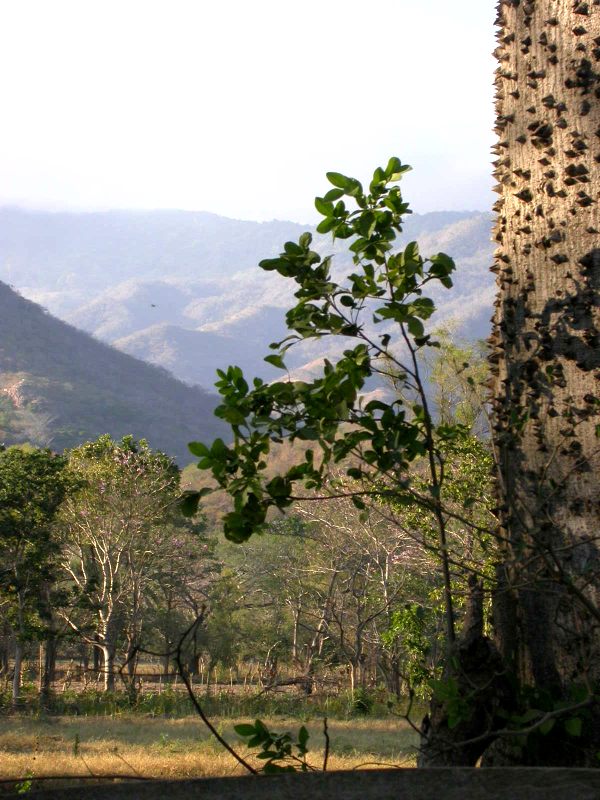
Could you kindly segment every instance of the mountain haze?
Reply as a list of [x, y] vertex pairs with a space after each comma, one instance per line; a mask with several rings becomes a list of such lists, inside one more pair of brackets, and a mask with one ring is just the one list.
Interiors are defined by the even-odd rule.
[[[260, 260], [279, 254], [286, 240], [296, 240], [309, 226], [277, 221], [261, 223], [233, 220], [206, 213], [181, 211], [65, 213], [34, 212], [15, 209], [0, 209], [0, 279], [15, 285], [23, 295], [47, 307], [53, 314], [134, 356], [163, 367], [183, 381], [212, 389], [217, 368], [236, 363], [248, 373], [270, 381], [278, 372], [262, 361], [270, 343], [286, 336], [285, 312], [293, 300], [293, 283], [256, 267]], [[407, 216], [402, 241], [418, 240], [424, 255], [445, 251], [457, 261], [454, 290], [437, 289], [434, 296], [439, 309], [431, 325], [449, 325], [465, 338], [484, 337], [488, 331], [495, 285], [488, 268], [492, 260], [491, 215], [477, 212], [440, 212]], [[323, 357], [337, 355], [329, 340], [307, 343], [290, 351], [286, 363], [300, 375], [314, 371]], [[315, 235], [314, 248], [323, 255], [333, 253], [333, 275], [339, 281], [353, 267], [344, 243]]]

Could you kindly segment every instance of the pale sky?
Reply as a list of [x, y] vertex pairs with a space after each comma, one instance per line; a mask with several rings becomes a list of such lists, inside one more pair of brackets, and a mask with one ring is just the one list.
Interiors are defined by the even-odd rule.
[[492, 95], [495, 0], [222, 0], [218, 3], [201, 0], [0, 0], [0, 204], [55, 209], [174, 208], [209, 211], [237, 218], [314, 221], [313, 197], [326, 191], [325, 171], [335, 170], [363, 179], [393, 154], [415, 169], [405, 180], [404, 195], [415, 211], [491, 208]]

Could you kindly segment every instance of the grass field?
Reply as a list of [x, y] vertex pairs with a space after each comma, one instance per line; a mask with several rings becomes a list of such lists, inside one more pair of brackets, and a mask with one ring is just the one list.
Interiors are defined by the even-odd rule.
[[[43, 720], [26, 717], [8, 716], [0, 719], [0, 777], [5, 780], [27, 776], [80, 776], [125, 775], [149, 778], [181, 778], [234, 775], [243, 773], [243, 768], [215, 741], [198, 718], [165, 719], [131, 715], [115, 717], [49, 717]], [[331, 742], [329, 770], [388, 765], [409, 766], [414, 764], [415, 733], [401, 720], [364, 719], [329, 720], [329, 733]], [[322, 766], [323, 750], [322, 721], [316, 719], [305, 723], [310, 733], [310, 763], [317, 767]], [[218, 730], [252, 763], [253, 759], [232, 728], [235, 724], [252, 720], [216, 719]], [[273, 730], [295, 732], [302, 723], [295, 719], [275, 718], [263, 720]]]

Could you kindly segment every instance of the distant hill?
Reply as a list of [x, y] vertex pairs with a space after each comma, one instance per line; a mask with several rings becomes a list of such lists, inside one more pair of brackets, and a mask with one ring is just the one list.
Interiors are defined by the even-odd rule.
[[115, 341], [114, 346], [125, 352], [153, 364], [159, 365], [185, 378], [186, 382], [204, 385], [214, 383], [217, 378], [216, 371], [232, 364], [241, 365], [248, 374], [259, 375], [266, 380], [275, 379], [281, 372], [263, 362], [263, 341], [259, 343], [261, 328], [257, 329], [254, 337], [237, 338], [196, 330], [189, 330], [173, 325], [159, 324], [141, 330]]
[[16, 287], [31, 299], [43, 302], [43, 297], [31, 297], [31, 293], [42, 291], [54, 298], [48, 305], [53, 312], [76, 306], [127, 279], [198, 281], [210, 276], [222, 277], [253, 266], [262, 258], [277, 254], [279, 243], [299, 236], [305, 227], [294, 223], [276, 221], [260, 223], [235, 220], [204, 212], [170, 211], [118, 211], [79, 213], [32, 211], [15, 208], [0, 208], [0, 279]]
[[146, 437], [152, 446], [165, 451], [183, 465], [191, 460], [186, 443], [197, 438], [209, 441], [225, 431], [211, 412], [216, 400], [199, 388], [189, 386], [175, 379], [165, 370], [142, 362], [107, 345], [51, 316], [44, 309], [20, 296], [4, 283], [0, 283], [0, 441], [9, 444], [26, 440], [39, 445], [49, 445], [58, 450], [73, 446], [107, 432], [116, 437], [131, 433], [137, 438]]
[[[23, 295], [47, 307], [53, 314], [134, 356], [166, 368], [183, 381], [212, 389], [216, 367], [237, 364], [250, 374], [268, 380], [278, 374], [262, 360], [270, 343], [286, 336], [284, 313], [291, 303], [294, 287], [280, 276], [257, 269], [259, 260], [278, 254], [286, 240], [295, 240], [309, 226], [277, 221], [261, 223], [233, 220], [206, 213], [177, 211], [82, 213], [53, 213], [0, 208], [0, 279], [14, 285]], [[438, 311], [432, 325], [449, 324], [467, 339], [487, 335], [495, 285], [488, 267], [492, 262], [491, 215], [478, 212], [440, 212], [406, 217], [403, 241], [418, 240], [425, 255], [444, 251], [456, 259], [458, 266], [453, 291], [437, 290]], [[294, 371], [309, 371], [325, 355], [336, 355], [329, 342], [311, 342], [290, 352], [288, 363]], [[314, 246], [320, 253], [335, 253], [334, 270], [339, 278], [352, 266], [342, 243], [332, 244], [329, 238], [316, 236]]]

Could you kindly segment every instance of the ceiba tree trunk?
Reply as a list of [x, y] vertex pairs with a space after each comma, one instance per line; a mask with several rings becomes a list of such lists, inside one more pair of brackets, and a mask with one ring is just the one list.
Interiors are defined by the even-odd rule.
[[[502, 557], [494, 599], [495, 644], [477, 645], [477, 657], [465, 646], [457, 650], [458, 682], [474, 685], [470, 672], [484, 674], [498, 655], [509, 684], [499, 685], [490, 699], [484, 691], [474, 697], [475, 711], [463, 724], [450, 727], [446, 704], [434, 701], [424, 731], [423, 764], [474, 763], [486, 743], [485, 732], [516, 726], [495, 713], [518, 709], [517, 687], [539, 690], [559, 703], [578, 705], [572, 694], [578, 685], [592, 691], [600, 685], [600, 558], [597, 539], [600, 535], [600, 319], [600, 0], [499, 0], [496, 88], [497, 134], [495, 173], [498, 183], [495, 266], [498, 288], [490, 355], [495, 447], [499, 466], [498, 511]], [[600, 715], [597, 703], [572, 712], [583, 726], [579, 737], [568, 733], [562, 720], [555, 721], [554, 735], [539, 738], [533, 750], [522, 736], [516, 749], [507, 737], [499, 737], [482, 757], [486, 766], [514, 763], [598, 766], [596, 754], [600, 748]], [[513, 708], [494, 708], [498, 698]], [[477, 746], [461, 746], [460, 741], [476, 741]], [[530, 708], [541, 705], [531, 694]]]
[[600, 0], [503, 0], [499, 3], [496, 96], [498, 145], [495, 175], [498, 180], [496, 273], [498, 286], [491, 354], [494, 436], [499, 462], [499, 514], [505, 559], [499, 570], [499, 583], [495, 599], [495, 628], [501, 656], [522, 684], [541, 688], [561, 697], [576, 683], [597, 684], [600, 677], [600, 558], [596, 539], [600, 531], [600, 391], [600, 214], [598, 205], [600, 181]]

